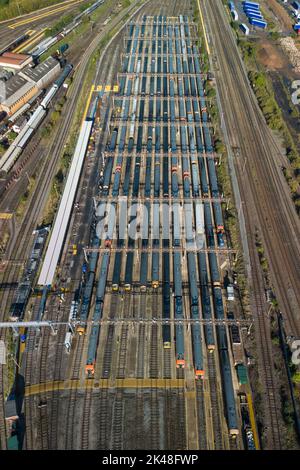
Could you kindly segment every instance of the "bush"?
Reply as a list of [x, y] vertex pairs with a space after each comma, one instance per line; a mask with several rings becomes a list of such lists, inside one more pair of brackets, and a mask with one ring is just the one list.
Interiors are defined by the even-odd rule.
[[300, 384], [300, 372], [298, 371], [294, 373], [292, 377], [293, 382], [299, 384]]
[[216, 96], [216, 92], [214, 88], [209, 88], [207, 92], [207, 98], [211, 98], [210, 99], [215, 97]]
[[243, 58], [246, 61], [250, 59], [255, 59], [257, 49], [255, 44], [253, 44], [250, 42], [244, 40], [242, 41], [238, 41], [238, 45], [240, 46], [242, 52]]
[[273, 31], [271, 32], [270, 33], [270, 38], [275, 41], [279, 39], [280, 35], [277, 31]]

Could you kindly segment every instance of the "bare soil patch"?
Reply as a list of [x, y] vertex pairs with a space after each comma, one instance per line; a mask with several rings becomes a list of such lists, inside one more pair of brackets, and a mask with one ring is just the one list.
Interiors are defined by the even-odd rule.
[[272, 44], [269, 40], [264, 39], [259, 43], [258, 59], [261, 64], [265, 66], [268, 70], [273, 71], [283, 70], [285, 69], [288, 71], [291, 67], [288, 58], [284, 54], [279, 45]]

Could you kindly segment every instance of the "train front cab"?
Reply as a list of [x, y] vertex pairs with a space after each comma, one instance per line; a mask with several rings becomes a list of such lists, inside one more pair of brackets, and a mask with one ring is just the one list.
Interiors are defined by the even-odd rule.
[[178, 355], [176, 359], [176, 368], [185, 368], [185, 360], [183, 355]]
[[91, 363], [87, 363], [85, 369], [85, 371], [87, 378], [92, 378], [94, 377], [95, 369], [95, 361]]
[[239, 430], [235, 428], [231, 429], [229, 431], [230, 436], [232, 439], [236, 439], [239, 434]]
[[85, 334], [85, 326], [81, 325], [78, 325], [76, 330], [79, 336], [81, 336]]
[[204, 377], [204, 370], [199, 368], [195, 368], [195, 379], [202, 379], [203, 381]]
[[105, 246], [105, 248], [111, 248], [112, 242], [112, 240], [108, 237], [107, 237], [104, 244]]

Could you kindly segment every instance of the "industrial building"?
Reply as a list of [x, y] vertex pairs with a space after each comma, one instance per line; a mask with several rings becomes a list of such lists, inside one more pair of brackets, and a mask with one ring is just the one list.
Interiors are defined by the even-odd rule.
[[8, 116], [13, 114], [30, 100], [38, 91], [37, 86], [31, 82], [30, 82], [19, 75], [15, 75], [9, 80], [5, 83], [5, 87], [3, 87], [2, 96], [0, 96], [0, 110], [7, 112]]
[[32, 58], [30, 55], [13, 53], [11, 52], [4, 52], [0, 57], [0, 66], [5, 68], [17, 70], [21, 70], [32, 62]]
[[0, 111], [5, 111], [8, 115], [12, 115], [27, 103], [42, 89], [48, 86], [56, 78], [60, 71], [60, 63], [51, 57], [44, 62], [33, 68], [28, 67], [21, 72], [15, 75], [5, 82], [5, 85], [1, 87], [2, 93], [0, 90]]
[[52, 57], [49, 58], [35, 67], [27, 67], [20, 72], [19, 75], [37, 86], [39, 89], [47, 87], [58, 75], [60, 71], [60, 65], [58, 61]]

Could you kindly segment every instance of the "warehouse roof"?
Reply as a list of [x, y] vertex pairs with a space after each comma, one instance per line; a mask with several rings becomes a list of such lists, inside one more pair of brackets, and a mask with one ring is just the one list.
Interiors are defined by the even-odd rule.
[[4, 92], [5, 92], [4, 96], [1, 98], [6, 99], [15, 94], [18, 90], [28, 83], [24, 78], [18, 75], [14, 75], [14, 76], [9, 79], [9, 80], [5, 82]]
[[26, 84], [29, 82], [19, 75], [14, 75], [14, 76], [9, 79], [9, 80], [5, 82], [5, 95], [2, 99], [7, 99], [13, 95], [19, 90]]
[[18, 60], [21, 61], [27, 60], [30, 56], [26, 54], [21, 54], [10, 52], [4, 52], [2, 55], [2, 57], [5, 57]]
[[14, 93], [9, 96], [6, 96], [5, 100], [2, 101], [2, 105], [5, 106], [9, 107], [11, 106], [27, 94], [30, 90], [34, 89], [38, 90], [35, 84], [25, 81], [25, 83]]
[[36, 83], [39, 81], [56, 67], [60, 63], [55, 59], [49, 56], [49, 58], [35, 67], [34, 68], [28, 67], [27, 67], [20, 72], [20, 75], [27, 78], [32, 81]]
[[23, 54], [19, 54], [8, 52], [4, 52], [0, 57], [0, 63], [9, 66], [9, 65], [22, 67], [21, 66], [26, 62], [28, 62], [32, 61], [31, 56]]

